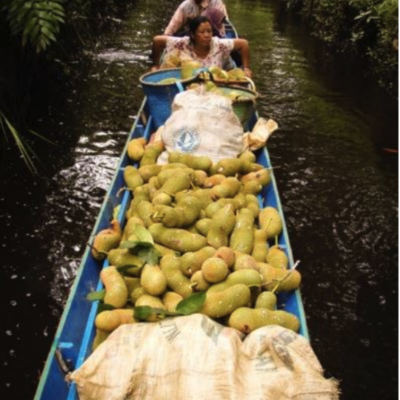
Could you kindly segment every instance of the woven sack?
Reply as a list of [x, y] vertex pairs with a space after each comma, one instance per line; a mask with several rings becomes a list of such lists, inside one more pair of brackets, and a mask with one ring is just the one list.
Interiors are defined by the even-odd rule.
[[116, 329], [79, 368], [69, 376], [69, 380], [76, 383], [80, 400], [254, 400], [338, 400], [338, 386], [336, 380], [324, 378], [322, 368], [309, 343], [304, 337], [279, 326], [270, 326], [257, 329], [245, 337], [237, 330], [221, 325], [202, 314], [167, 319], [154, 323], [139, 323], [123, 325]]
[[240, 154], [244, 148], [243, 137], [244, 132], [240, 121], [234, 112], [232, 106], [232, 101], [226, 97], [207, 92], [188, 90], [176, 95], [172, 105], [172, 114], [166, 121], [161, 135], [166, 151], [159, 158], [158, 163], [166, 163], [168, 158], [168, 152], [175, 151], [196, 155], [207, 156], [215, 163], [223, 158], [233, 158]]

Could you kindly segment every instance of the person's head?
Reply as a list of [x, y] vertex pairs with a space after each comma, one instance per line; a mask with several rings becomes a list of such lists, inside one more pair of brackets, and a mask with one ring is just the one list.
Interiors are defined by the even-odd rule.
[[207, 17], [203, 16], [198, 16], [190, 21], [189, 24], [190, 38], [194, 43], [198, 43], [205, 44], [205, 42], [210, 42], [213, 34], [211, 22]]
[[219, 9], [210, 7], [209, 7], [200, 15], [206, 16], [210, 21], [213, 31], [213, 35], [221, 37], [222, 35], [223, 25], [226, 18], [225, 14]]

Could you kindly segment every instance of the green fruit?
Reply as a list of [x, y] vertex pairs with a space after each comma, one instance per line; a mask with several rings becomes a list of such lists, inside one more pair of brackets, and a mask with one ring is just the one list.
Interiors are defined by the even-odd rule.
[[198, 220], [195, 225], [196, 228], [201, 235], [206, 236], [208, 235], [209, 229], [211, 225], [211, 221], [213, 221], [209, 218], [203, 218], [199, 220]]
[[281, 310], [273, 311], [263, 308], [253, 309], [246, 307], [242, 307], [233, 311], [228, 321], [228, 325], [246, 334], [264, 326], [273, 325], [279, 325], [285, 328], [298, 332], [300, 327], [300, 323], [297, 317], [290, 313]]
[[167, 279], [162, 271], [159, 266], [155, 265], [146, 264], [143, 269], [141, 275], [140, 281], [141, 285], [149, 295], [158, 296], [162, 295], [166, 291], [167, 287]]
[[147, 165], [140, 165], [140, 167], [138, 170], [144, 181], [144, 182], [148, 182], [151, 177], [153, 176], [157, 176], [160, 171], [161, 171], [162, 167], [161, 165], [157, 164], [149, 164]]
[[208, 205], [205, 210], [205, 214], [206, 218], [210, 218], [211, 219], [214, 215], [217, 212], [223, 207], [222, 203], [218, 202], [213, 202], [209, 204]]
[[228, 269], [232, 269], [235, 263], [236, 259], [236, 255], [234, 251], [230, 248], [226, 246], [221, 246], [223, 247], [218, 248], [213, 257], [217, 257], [223, 259], [227, 265]]
[[142, 288], [144, 287], [138, 286], [140, 287], [136, 287], [130, 294], [130, 299], [131, 303], [135, 305], [138, 298], [148, 293]]
[[217, 162], [215, 166], [215, 171], [217, 174], [221, 174], [227, 177], [231, 176], [232, 177], [239, 173], [243, 161], [237, 158], [225, 158], [227, 159], [222, 159]]
[[251, 254], [254, 259], [259, 262], [264, 262], [266, 259], [268, 251], [268, 242], [267, 244], [268, 233], [266, 230], [258, 229], [257, 228], [254, 232], [254, 242], [253, 249]]
[[137, 187], [142, 186], [144, 182], [137, 168], [133, 166], [129, 165], [124, 168], [124, 172], [123, 174], [125, 183], [128, 188], [128, 189], [133, 190]]
[[255, 163], [256, 161], [256, 157], [255, 153], [250, 150], [245, 150], [244, 152], [240, 154], [239, 159], [249, 161], [251, 163]]
[[174, 83], [178, 81], [179, 81], [179, 79], [173, 77], [167, 78], [161, 80], [155, 83], [158, 84], [169, 84]]
[[143, 156], [144, 152], [144, 147], [146, 143], [147, 142], [145, 138], [141, 137], [139, 138], [135, 138], [133, 139], [128, 143], [127, 150], [128, 157], [132, 160], [137, 162], [140, 161]]
[[122, 276], [114, 266], [108, 266], [110, 267], [103, 268], [100, 273], [100, 279], [104, 286], [105, 290], [104, 303], [112, 306], [115, 308], [122, 308], [126, 305], [128, 298], [128, 290], [125, 282]]
[[222, 198], [232, 198], [235, 196], [239, 189], [241, 185], [237, 178], [233, 177], [228, 177], [225, 179], [219, 184], [211, 188], [211, 198], [215, 201]]
[[127, 240], [130, 236], [134, 234], [136, 229], [138, 225], [145, 226], [144, 222], [138, 217], [134, 216], [129, 218], [128, 218], [124, 228], [122, 237], [121, 241]]
[[258, 195], [262, 190], [262, 186], [258, 181], [254, 180], [247, 182], [240, 187], [240, 192], [245, 194], [249, 194]]
[[277, 301], [277, 296], [273, 293], [268, 291], [264, 291], [259, 294], [256, 300], [255, 304], [255, 308], [264, 308], [270, 310], [274, 310], [276, 309]]
[[164, 227], [163, 223], [153, 223], [148, 229], [153, 238], [155, 242], [175, 251], [182, 253], [198, 251], [207, 245], [207, 239], [199, 234], [191, 233], [183, 229], [169, 228]]
[[[163, 310], [167, 310], [161, 299], [157, 297], [149, 295], [150, 294], [144, 294], [141, 296], [136, 300], [135, 307], [146, 306]], [[156, 322], [162, 319], [164, 317], [162, 316], [161, 316], [156, 313], [155, 313], [146, 318], [147, 323], [148, 322]]]
[[93, 241], [91, 249], [91, 253], [94, 258], [101, 261], [107, 257], [107, 253], [114, 248], [118, 247], [122, 237], [122, 233], [120, 225], [117, 219], [111, 221], [110, 228], [104, 229], [97, 233]]
[[165, 193], [157, 193], [152, 199], [152, 201], [151, 201], [154, 206], [159, 205], [171, 205], [172, 201], [172, 197], [169, 195]]
[[226, 277], [228, 275], [229, 271], [228, 267], [226, 263], [222, 258], [215, 257], [211, 257], [206, 260], [202, 263], [201, 269], [203, 276], [207, 282], [212, 283], [217, 283], [223, 281]]
[[203, 262], [214, 255], [217, 250], [210, 246], [205, 246], [205, 247], [195, 252], [187, 252], [181, 256], [180, 261], [180, 267], [185, 276], [191, 277], [196, 271], [201, 269]]
[[261, 274], [257, 270], [251, 269], [242, 269], [237, 271], [230, 273], [224, 281], [213, 285], [209, 288], [208, 292], [211, 293], [224, 291], [226, 289], [232, 286], [239, 284], [243, 284], [249, 287], [252, 286], [256, 287], [260, 287], [263, 283], [263, 278]]
[[173, 291], [185, 298], [189, 297], [193, 292], [190, 281], [183, 273], [180, 267], [180, 258], [173, 255], [166, 255], [161, 258], [160, 263], [160, 267], [166, 277], [167, 281], [167, 286]]
[[210, 287], [210, 283], [206, 280], [205, 279], [201, 270], [198, 270], [192, 275], [190, 279], [191, 285], [194, 291], [198, 292], [201, 291], [205, 291]]
[[97, 315], [95, 319], [95, 323], [96, 329], [100, 330], [104, 332], [111, 332], [123, 324], [130, 324], [136, 322], [133, 315], [133, 310], [129, 309], [116, 309], [112, 310], [107, 310], [103, 311]]
[[258, 271], [258, 267], [257, 262], [253, 256], [248, 254], [243, 253], [236, 251], [235, 254], [236, 255], [235, 262], [233, 268], [234, 271], [238, 271], [242, 269], [253, 269]]
[[125, 271], [126, 273], [137, 276], [140, 274], [140, 270], [143, 264], [143, 260], [136, 255], [131, 253], [126, 249], [117, 248], [112, 250], [108, 254], [107, 258], [109, 265], [113, 265], [117, 268], [130, 266], [132, 267]]
[[229, 243], [229, 247], [236, 251], [247, 254], [251, 254], [254, 244], [254, 219], [252, 211], [246, 208], [242, 208], [237, 213], [235, 225], [230, 237]]
[[259, 215], [260, 211], [260, 209], [259, 200], [257, 196], [253, 194], [247, 194], [241, 193], [245, 198], [245, 207], [252, 211], [252, 212], [254, 219], [257, 219]]
[[279, 213], [277, 209], [273, 207], [264, 207], [260, 212], [258, 217], [259, 221], [260, 229], [267, 230], [269, 239], [275, 238], [277, 236], [282, 232], [283, 227], [283, 223]]
[[142, 201], [137, 204], [136, 209], [137, 213], [139, 217], [144, 223], [147, 228], [153, 224], [152, 216], [154, 212], [154, 208], [152, 203], [148, 201]]
[[138, 277], [134, 277], [124, 276], [123, 278], [127, 287], [129, 295], [135, 288], [140, 287], [140, 278]]
[[229, 237], [234, 227], [236, 219], [234, 212], [234, 208], [231, 204], [227, 204], [214, 214], [211, 220], [210, 227], [207, 234], [207, 243], [213, 247], [217, 249], [223, 246], [228, 246], [229, 242]]
[[191, 169], [178, 169], [173, 176], [169, 177], [161, 187], [158, 191], [162, 193], [166, 193], [170, 195], [174, 195], [180, 191], [187, 190], [190, 186], [192, 182], [192, 175], [193, 173]]
[[169, 228], [180, 228], [187, 227], [193, 223], [198, 219], [201, 209], [201, 204], [197, 197], [189, 194], [180, 198], [175, 207], [164, 207], [162, 211], [158, 213], [157, 220], [161, 222], [165, 226]]
[[263, 286], [266, 290], [273, 291], [277, 293], [295, 290], [300, 287], [301, 281], [301, 274], [295, 269], [288, 269], [284, 270], [276, 268], [268, 264], [264, 263], [257, 263], [260, 267], [260, 273], [263, 278]]
[[277, 246], [272, 246], [268, 251], [266, 255], [266, 262], [276, 268], [282, 269], [284, 270], [288, 269], [289, 261], [288, 257], [285, 252], [281, 247]]
[[232, 286], [221, 292], [210, 293], [208, 289], [206, 293], [206, 299], [200, 312], [212, 318], [218, 318], [226, 316], [230, 314], [235, 310], [240, 307], [247, 305], [251, 302], [251, 295], [250, 290], [245, 284], [238, 284]]
[[167, 311], [171, 312], [175, 312], [176, 311], [176, 307], [183, 298], [180, 294], [174, 292], [168, 291], [163, 295], [162, 300], [165, 307]]
[[159, 141], [155, 142], [153, 142], [148, 144], [144, 150], [144, 153], [140, 161], [140, 167], [142, 167], [148, 165], [156, 164], [159, 156], [164, 150], [165, 148], [163, 142]]

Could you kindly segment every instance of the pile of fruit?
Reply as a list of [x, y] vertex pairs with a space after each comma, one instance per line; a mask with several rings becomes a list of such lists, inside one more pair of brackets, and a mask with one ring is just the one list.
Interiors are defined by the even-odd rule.
[[298, 332], [300, 323], [295, 315], [277, 308], [277, 293], [298, 289], [302, 275], [295, 269], [288, 269], [288, 258], [284, 250], [277, 245], [277, 237], [282, 233], [282, 221], [278, 210], [271, 206], [260, 207], [259, 196], [271, 180], [270, 171], [257, 163], [254, 153], [246, 151], [236, 158], [223, 159], [214, 164], [208, 157], [172, 152], [166, 165], [157, 164], [158, 157], [165, 150], [161, 141], [147, 144], [144, 138], [135, 138], [128, 144], [128, 155], [137, 166], [127, 166], [124, 171], [125, 187], [134, 194], [126, 214], [126, 223], [123, 229], [115, 218], [110, 227], [99, 232], [91, 245], [93, 257], [100, 261], [107, 259], [110, 265], [102, 269], [100, 277], [104, 285], [104, 291], [89, 294], [91, 300], [100, 300], [99, 309], [95, 322], [97, 332], [94, 348], [121, 324], [145, 321], [154, 322], [169, 316], [202, 313], [227, 326], [233, 327], [246, 334], [265, 325], [276, 324]]

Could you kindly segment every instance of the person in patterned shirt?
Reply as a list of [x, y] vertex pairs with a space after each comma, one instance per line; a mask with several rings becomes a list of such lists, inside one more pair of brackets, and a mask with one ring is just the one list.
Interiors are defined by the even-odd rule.
[[167, 27], [164, 32], [164, 35], [179, 35], [179, 32], [185, 29], [190, 20], [194, 18], [203, 14], [207, 9], [211, 8], [215, 8], [223, 12], [226, 18], [228, 18], [227, 11], [225, 5], [222, 0], [184, 0], [179, 6], [170, 21]]
[[182, 62], [189, 61], [199, 61], [203, 67], [217, 66], [225, 70], [236, 68], [230, 57], [232, 50], [240, 51], [242, 59], [242, 67], [247, 77], [252, 78], [252, 73], [249, 67], [250, 57], [250, 53], [247, 40], [243, 39], [223, 39], [213, 36], [212, 26], [209, 19], [204, 16], [199, 16], [189, 22], [190, 36], [180, 38], [164, 35], [154, 36], [153, 41], [152, 56], [153, 62], [152, 71], [160, 68], [160, 61], [162, 53], [165, 49], [165, 56], [173, 52]]

